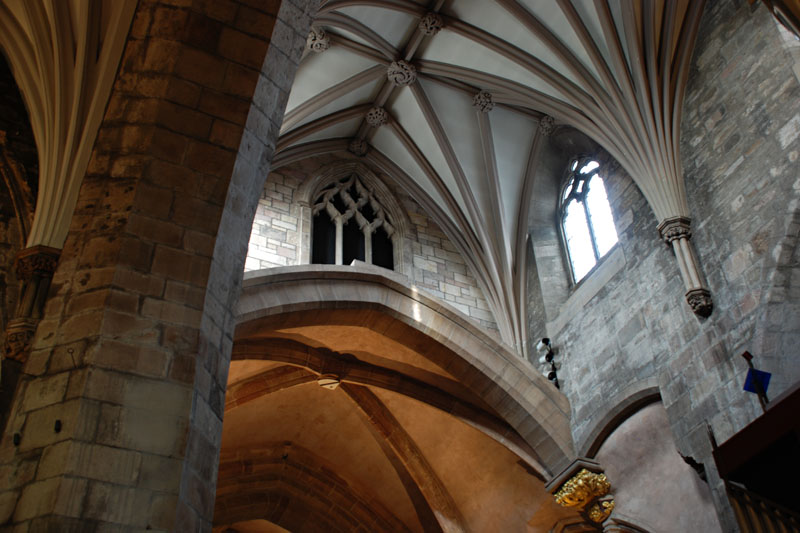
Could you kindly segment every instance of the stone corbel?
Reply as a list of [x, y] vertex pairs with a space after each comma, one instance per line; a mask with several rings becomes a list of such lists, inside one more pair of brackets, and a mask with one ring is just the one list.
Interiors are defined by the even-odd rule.
[[686, 291], [685, 298], [695, 314], [702, 317], [708, 317], [713, 311], [713, 302], [698, 262], [697, 258], [690, 240], [691, 236], [690, 219], [686, 217], [673, 217], [663, 220], [658, 226], [658, 230], [665, 243], [671, 245], [677, 260]]
[[4, 357], [24, 364], [30, 352], [30, 343], [36, 328], [42, 316], [51, 281], [56, 269], [61, 250], [41, 245], [24, 249], [17, 254], [16, 261], [17, 276], [20, 282], [20, 295], [14, 318], [9, 321], [6, 328], [3, 351]]
[[567, 469], [547, 483], [546, 488], [552, 493], [556, 503], [564, 507], [574, 508], [588, 524], [599, 530], [603, 530], [603, 524], [614, 510], [615, 504], [613, 496], [610, 492], [611, 485], [599, 464], [588, 459], [576, 459]]

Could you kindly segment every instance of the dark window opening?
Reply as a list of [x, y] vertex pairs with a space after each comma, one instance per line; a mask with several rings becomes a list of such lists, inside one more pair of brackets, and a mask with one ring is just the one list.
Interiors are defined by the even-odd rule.
[[343, 226], [343, 264], [348, 265], [354, 260], [365, 261], [365, 241], [363, 232], [359, 228], [353, 217]]
[[313, 217], [312, 240], [312, 264], [340, 264], [347, 265], [356, 260], [390, 269], [394, 269], [394, 235], [395, 229], [384, 208], [372, 191], [365, 186], [357, 176], [353, 175], [325, 187], [317, 196], [312, 209]]
[[314, 216], [313, 223], [312, 263], [317, 264], [335, 264], [336, 238], [336, 227], [334, 223], [326, 213], [321, 212]]
[[372, 264], [389, 269], [394, 269], [393, 256], [393, 243], [383, 230], [380, 229], [372, 234]]

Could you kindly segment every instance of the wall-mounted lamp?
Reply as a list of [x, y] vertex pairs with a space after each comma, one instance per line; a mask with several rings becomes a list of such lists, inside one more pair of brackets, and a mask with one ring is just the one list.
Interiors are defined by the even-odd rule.
[[560, 390], [560, 385], [558, 380], [557, 371], [560, 366], [555, 360], [555, 354], [553, 350], [551, 342], [549, 338], [542, 338], [536, 346], [536, 351], [540, 354], [539, 363], [542, 367], [542, 374]]

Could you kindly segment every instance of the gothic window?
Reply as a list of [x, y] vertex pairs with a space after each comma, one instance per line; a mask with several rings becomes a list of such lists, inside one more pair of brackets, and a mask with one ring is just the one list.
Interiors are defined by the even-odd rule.
[[349, 264], [355, 259], [378, 266], [390, 269], [394, 268], [393, 252], [395, 229], [384, 208], [369, 188], [354, 174], [348, 177], [330, 184], [319, 192], [313, 204], [312, 264]]
[[575, 283], [579, 282], [593, 269], [600, 259], [608, 253], [618, 240], [611, 209], [607, 198], [603, 180], [598, 171], [600, 166], [597, 161], [588, 157], [578, 157], [570, 163], [567, 182], [561, 197], [561, 226]]

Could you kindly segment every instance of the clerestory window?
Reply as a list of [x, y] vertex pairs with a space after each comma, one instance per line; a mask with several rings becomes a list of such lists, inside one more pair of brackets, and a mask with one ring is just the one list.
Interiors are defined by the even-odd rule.
[[317, 195], [312, 208], [313, 219], [312, 240], [312, 263], [321, 264], [349, 264], [356, 259], [371, 264], [390, 269], [394, 269], [393, 246], [392, 239], [395, 233], [395, 229], [385, 210], [372, 191], [365, 186], [356, 174], [335, 182], [322, 189]]
[[563, 234], [575, 283], [581, 281], [614, 246], [618, 239], [603, 180], [599, 173], [599, 162], [589, 157], [580, 157], [571, 161], [567, 181], [562, 193], [560, 214]]

